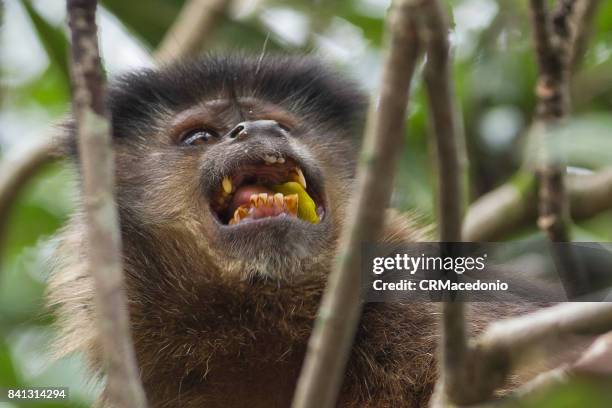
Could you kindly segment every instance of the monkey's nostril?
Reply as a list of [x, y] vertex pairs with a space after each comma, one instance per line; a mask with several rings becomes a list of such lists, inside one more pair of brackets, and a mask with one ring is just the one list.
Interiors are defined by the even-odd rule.
[[[241, 134], [245, 129], [245, 126], [241, 125], [239, 125], [230, 131], [229, 136], [230, 138], [234, 138]], [[247, 133], [245, 132], [244, 132], [245, 134]]]
[[237, 140], [243, 139], [247, 136], [252, 137], [257, 135], [266, 136], [286, 136], [291, 131], [287, 127], [274, 120], [255, 120], [253, 121], [246, 121], [238, 124], [226, 134], [226, 137]]

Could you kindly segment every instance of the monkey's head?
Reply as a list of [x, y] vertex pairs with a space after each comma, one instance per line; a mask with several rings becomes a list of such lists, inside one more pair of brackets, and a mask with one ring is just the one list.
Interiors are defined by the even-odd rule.
[[172, 241], [176, 248], [185, 248], [185, 257], [196, 258], [199, 254], [213, 260], [223, 273], [248, 278], [294, 280], [307, 264], [332, 255], [352, 187], [355, 153], [365, 105], [363, 97], [354, 85], [310, 59], [286, 57], [247, 58], [241, 57], [208, 58], [129, 74], [111, 82], [109, 97], [117, 171], [117, 195], [122, 227], [161, 241]]

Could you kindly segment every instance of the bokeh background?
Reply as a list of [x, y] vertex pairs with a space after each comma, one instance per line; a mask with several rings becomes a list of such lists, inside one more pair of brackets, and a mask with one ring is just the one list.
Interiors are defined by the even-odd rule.
[[[454, 74], [470, 160], [470, 201], [505, 182], [520, 178], [535, 104], [533, 91], [536, 73], [526, 1], [482, 0], [449, 0], [452, 30], [451, 37], [454, 54]], [[44, 292], [48, 271], [44, 265], [53, 242], [50, 238], [62, 226], [73, 208], [76, 191], [73, 171], [62, 162], [47, 166], [26, 188], [11, 214], [9, 232], [0, 260], [0, 386], [68, 386], [71, 390], [70, 404], [35, 404], [36, 408], [90, 406], [100, 385], [86, 381], [85, 368], [81, 355], [54, 361], [50, 346], [54, 336], [53, 319], [44, 309]], [[202, 46], [208, 51], [228, 51], [309, 53], [320, 56], [359, 82], [367, 92], [375, 92], [379, 79], [384, 18], [389, 0], [286, 1], [264, 0], [234, 0], [229, 11]], [[3, 0], [4, 17], [0, 33], [0, 161], [10, 159], [38, 140], [54, 136], [54, 125], [69, 109], [69, 85], [64, 0]], [[612, 1], [602, 1], [595, 19], [588, 50], [572, 81], [573, 131], [567, 136], [564, 151], [572, 173], [585, 174], [612, 164]], [[109, 76], [153, 64], [150, 55], [178, 13], [183, 0], [102, 0], [98, 19], [104, 64]], [[427, 113], [422, 85], [418, 79], [412, 91], [405, 146], [392, 203], [401, 209], [417, 211], [425, 222], [435, 221], [432, 192], [433, 180], [431, 157], [427, 144]], [[540, 406], [604, 406], [611, 401], [578, 385], [546, 399]], [[571, 226], [575, 239], [590, 241], [612, 241], [612, 214], [608, 212]], [[534, 225], [524, 227], [505, 238], [510, 239], [536, 239], [540, 236]], [[16, 406], [0, 402], [0, 408]]]

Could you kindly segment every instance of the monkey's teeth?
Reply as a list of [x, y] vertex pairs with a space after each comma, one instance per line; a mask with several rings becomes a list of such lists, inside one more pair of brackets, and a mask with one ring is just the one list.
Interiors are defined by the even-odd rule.
[[296, 194], [292, 194], [290, 195], [284, 196], [284, 200], [285, 206], [288, 212], [292, 215], [297, 216], [298, 206], [298, 195]]
[[285, 163], [285, 159], [281, 156], [276, 156], [268, 154], [267, 154], [265, 155], [264, 155], [263, 159], [266, 165], [270, 165], [278, 163], [279, 164], [283, 164]]
[[230, 178], [231, 177], [225, 176], [222, 181], [222, 186], [223, 192], [227, 195], [231, 194], [233, 188], [232, 182]]
[[282, 207], [284, 203], [284, 197], [282, 193], [277, 193], [273, 195], [274, 205], [279, 206], [277, 207]]
[[264, 157], [264, 160], [267, 165], [275, 164], [278, 160], [275, 156], [270, 155], [266, 154]]
[[296, 167], [297, 168], [294, 168], [291, 175], [292, 177], [292, 181], [296, 181], [297, 182], [305, 189], [307, 188], [306, 180], [303, 173], [301, 169]]
[[247, 207], [245, 205], [241, 206], [235, 210], [233, 218], [229, 221], [229, 224], [232, 225], [239, 223], [241, 220], [247, 216], [249, 211]]
[[257, 204], [256, 207], [265, 206], [267, 205], [268, 201], [268, 194], [266, 193], [260, 193], [257, 200]]
[[270, 217], [285, 216], [289, 215], [297, 217], [298, 209], [298, 194], [291, 194], [286, 196], [281, 193], [270, 194], [264, 193], [250, 195], [249, 204], [244, 204], [236, 209], [232, 217], [229, 221], [229, 225], [235, 225], [241, 222], [262, 218]]

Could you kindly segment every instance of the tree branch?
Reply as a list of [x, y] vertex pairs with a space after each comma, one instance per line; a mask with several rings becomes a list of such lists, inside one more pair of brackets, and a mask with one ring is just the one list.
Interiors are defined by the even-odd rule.
[[[479, 198], [469, 207], [463, 228], [464, 240], [478, 242], [494, 241], [500, 238], [505, 234], [527, 224], [537, 216], [537, 209], [535, 205], [536, 191], [536, 183], [533, 177], [520, 172], [513, 180], [485, 194]], [[612, 209], [612, 168], [607, 168], [592, 175], [582, 176], [572, 176], [567, 178], [567, 187], [572, 218], [578, 220], [589, 218], [605, 211]]]
[[[422, 3], [421, 8], [422, 16], [419, 27], [421, 37], [427, 42], [427, 62], [424, 73], [430, 111], [430, 119], [433, 137], [432, 141], [437, 151], [436, 161], [438, 169], [437, 181], [438, 187], [438, 218], [439, 240], [444, 243], [461, 241], [462, 220], [464, 208], [465, 174], [466, 163], [463, 136], [458, 119], [453, 87], [451, 68], [449, 61], [448, 25], [444, 9], [438, 0], [430, 0]], [[443, 303], [441, 357], [441, 370], [445, 393], [451, 401], [459, 403], [466, 399], [465, 393], [469, 391], [466, 381], [467, 336], [466, 332], [463, 303], [451, 299]]]
[[565, 386], [573, 380], [579, 379], [598, 380], [604, 380], [608, 385], [612, 375], [612, 331], [602, 335], [594, 341], [592, 345], [574, 362], [566, 364], [552, 370], [543, 373], [537, 376], [533, 379], [520, 387], [504, 400], [504, 406], [516, 406], [516, 403], [523, 401], [533, 395], [540, 395], [545, 392], [550, 391], [561, 386]]
[[114, 194], [114, 159], [111, 147], [111, 128], [105, 100], [105, 87], [99, 54], [95, 17], [97, 1], [93, 0], [67, 0], [68, 21], [71, 33], [71, 67], [73, 91], [73, 109], [77, 127], [82, 175], [83, 198], [87, 223], [87, 249], [89, 273], [94, 277], [96, 314], [105, 361], [107, 381], [105, 397], [114, 408], [143, 408], [147, 406], [145, 395], [141, 384], [131, 337], [127, 301], [124, 288], [121, 242], [118, 215]]
[[173, 24], [168, 30], [154, 55], [157, 61], [164, 63], [185, 57], [196, 53], [201, 50], [204, 43], [216, 27], [222, 16], [230, 3], [230, 0], [187, 0], [181, 10], [178, 17]]
[[49, 140], [43, 140], [26, 151], [11, 158], [12, 153], [7, 154], [7, 158], [2, 161], [0, 168], [0, 248], [3, 248], [5, 237], [5, 233], [9, 223], [9, 215], [14, 203], [29, 180], [43, 167], [47, 164], [56, 159], [55, 150], [55, 145]]
[[599, 337], [575, 362], [566, 364], [549, 371], [540, 374], [528, 382], [522, 385], [500, 400], [476, 405], [472, 408], [513, 408], [522, 405], [525, 401], [529, 401], [531, 397], [550, 392], [555, 389], [569, 384], [574, 380], [580, 379], [604, 381], [607, 386], [612, 376], [612, 331]]
[[569, 226], [569, 212], [564, 181], [565, 166], [556, 159], [549, 158], [546, 145], [550, 128], [558, 125], [560, 120], [566, 117], [569, 109], [569, 62], [573, 41], [572, 29], [569, 21], [574, 11], [576, 0], [559, 0], [557, 10], [554, 17], [550, 17], [545, 0], [530, 0], [530, 7], [539, 74], [536, 90], [537, 104], [536, 112], [537, 122], [535, 126], [538, 138], [541, 143], [541, 162], [539, 162], [537, 171], [539, 179], [539, 212], [538, 225], [553, 242], [570, 242]]
[[[585, 29], [576, 23], [582, 18], [578, 14], [586, 9], [579, 5], [587, 0], [558, 0], [554, 14], [550, 15], [546, 7], [546, 0], [530, 0], [539, 76], [536, 91], [537, 102], [535, 130], [536, 139], [539, 143], [540, 158], [536, 170], [539, 181], [538, 197], [539, 209], [538, 226], [546, 233], [551, 242], [571, 242], [569, 203], [565, 180], [565, 163], [557, 157], [551, 157], [549, 145], [552, 143], [551, 130], [561, 125], [568, 114], [570, 103], [570, 94], [569, 90], [572, 58], [578, 28]], [[588, 285], [579, 265], [571, 251], [553, 250], [553, 257], [569, 298], [585, 293], [588, 289]]]
[[[360, 264], [359, 257], [362, 243], [375, 240], [379, 235], [392, 188], [393, 176], [400, 148], [403, 144], [406, 112], [410, 85], [419, 53], [417, 36], [413, 20], [414, 8], [411, 1], [402, 0], [393, 2], [387, 24], [389, 39], [380, 92], [378, 108], [375, 99], [371, 104], [366, 128], [364, 144], [359, 163], [357, 180], [358, 186], [350, 218], [344, 227], [338, 253], [338, 260], [327, 285], [308, 346], [308, 351], [298, 383], [292, 406], [296, 408], [328, 408], [334, 406], [342, 381], [342, 374], [348, 358], [361, 310]], [[370, 197], [378, 197], [374, 202]]]
[[487, 358], [499, 358], [502, 353], [508, 358], [515, 357], [535, 344], [541, 344], [546, 340], [569, 334], [600, 334], [612, 330], [612, 303], [604, 302], [585, 302], [581, 303], [566, 303], [539, 310], [530, 314], [492, 324], [476, 341], [476, 348]]
[[[493, 324], [480, 336], [475, 345], [475, 351], [485, 366], [495, 371], [495, 375], [483, 375], [483, 398], [503, 383], [516, 361], [535, 345], [543, 346], [548, 341], [574, 334], [601, 334], [612, 330], [612, 303], [566, 303], [538, 311], [528, 315]], [[514, 406], [518, 402], [537, 392], [541, 392], [555, 385], [563, 384], [576, 375], [602, 377], [610, 377], [609, 361], [612, 355], [610, 332], [600, 337], [576, 362], [563, 365], [555, 369], [541, 374], [512, 392], [509, 396], [498, 402], [478, 405], [479, 408]], [[602, 358], [607, 359], [603, 363]]]
[[[479, 197], [468, 209], [463, 226], [463, 237], [466, 241], [477, 242], [493, 241], [500, 238], [505, 233], [510, 232], [536, 218], [537, 214], [537, 208], [535, 204], [536, 190], [536, 181], [532, 175], [519, 173], [518, 177]], [[518, 184], [518, 180], [527, 182]]]

